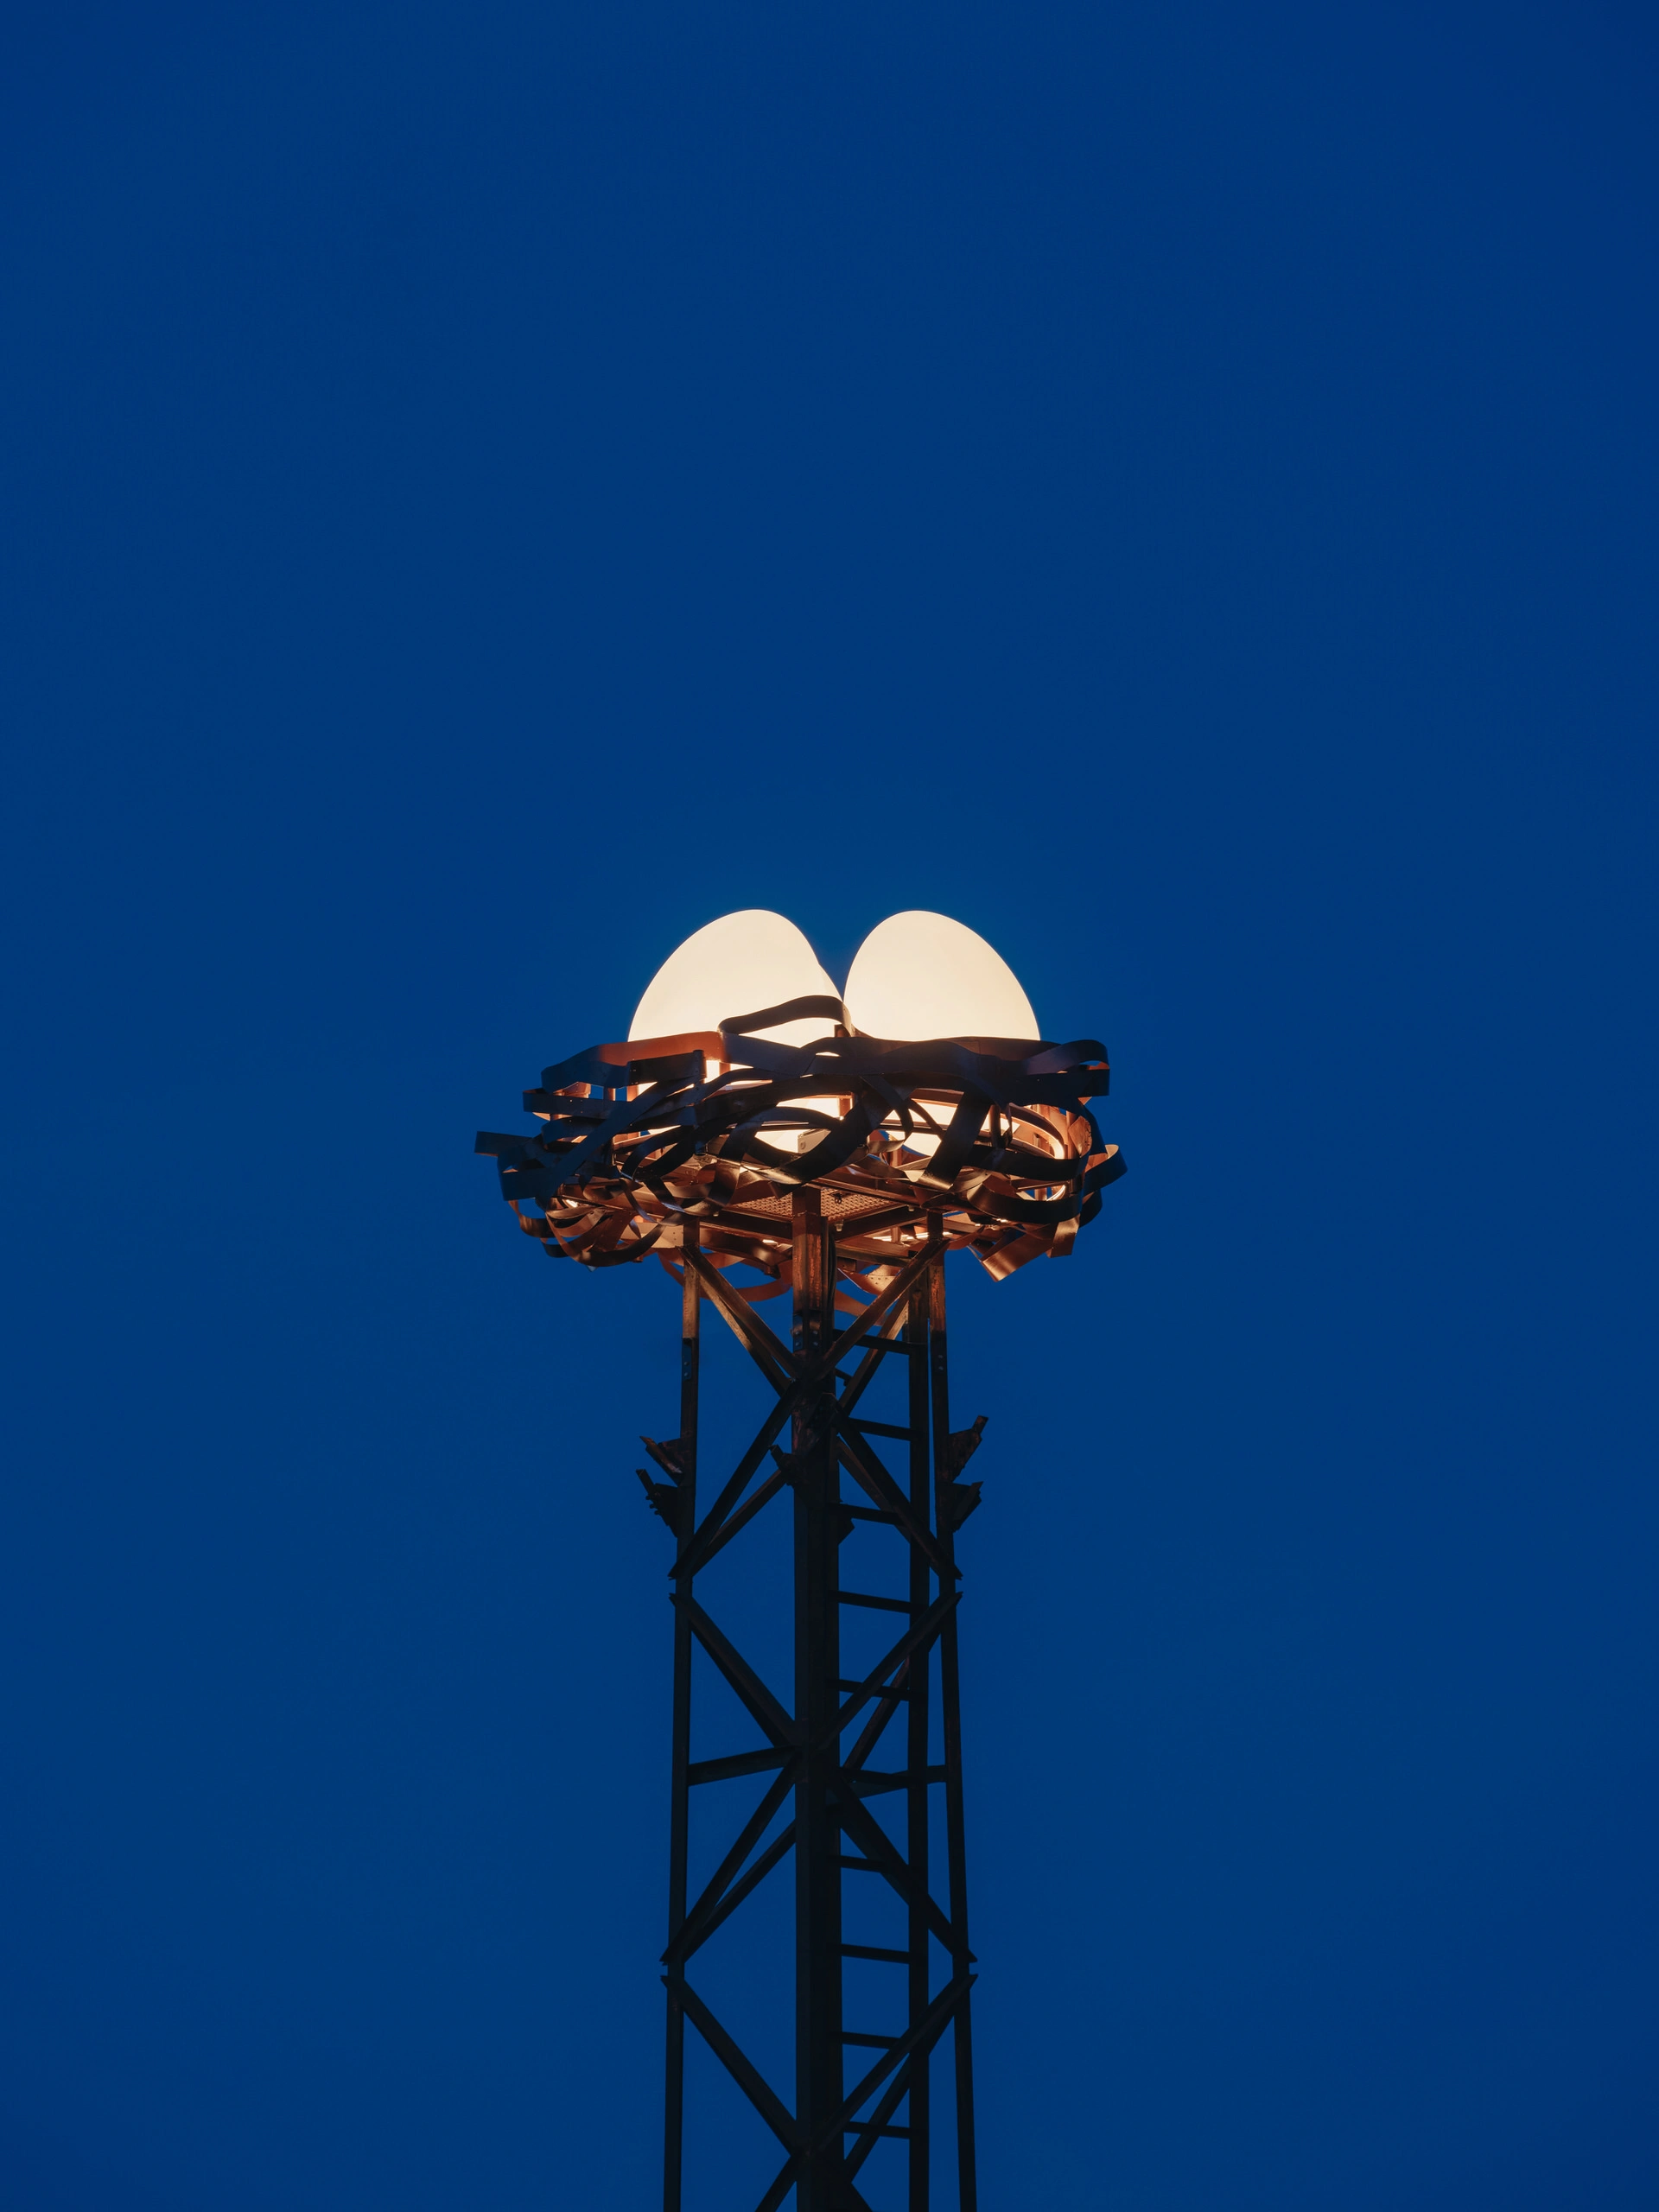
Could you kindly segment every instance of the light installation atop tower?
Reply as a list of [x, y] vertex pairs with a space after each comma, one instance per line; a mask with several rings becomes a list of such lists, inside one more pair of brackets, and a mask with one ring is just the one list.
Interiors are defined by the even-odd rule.
[[[981, 1496], [964, 1475], [986, 1423], [950, 1427], [944, 1285], [947, 1255], [969, 1251], [995, 1278], [1069, 1251], [1124, 1166], [1091, 1110], [1108, 1089], [1108, 1056], [1097, 1041], [1046, 1042], [1014, 973], [982, 938], [940, 914], [898, 913], [864, 939], [840, 994], [801, 932], [780, 915], [753, 909], [714, 920], [683, 944], [651, 981], [624, 1041], [599, 1044], [547, 1068], [523, 1103], [541, 1125], [532, 1135], [480, 1134], [522, 1230], [551, 1257], [601, 1268], [654, 1259], [677, 1281], [683, 1313], [679, 1434], [645, 1442], [645, 1496], [672, 1537], [673, 1671], [667, 1942], [664, 2212], [683, 2208], [688, 2021], [738, 2086], [779, 2160], [755, 2212], [873, 2212], [865, 2187], [904, 2190], [908, 2212], [926, 2212], [935, 2196], [976, 2212], [969, 1946], [958, 1662], [959, 1533]], [[792, 2037], [744, 2049], [696, 1986], [734, 1913], [792, 1866]], [[733, 1466], [698, 1465], [699, 1345], [705, 1307], [731, 1328], [764, 1384], [758, 1426]], [[793, 1681], [786, 1700], [715, 1617], [746, 1572], [778, 1576], [780, 1551], [743, 1538], [770, 1510], [792, 1517], [784, 1600], [793, 1615]], [[694, 1688], [709, 1668], [746, 1713], [751, 1746], [693, 1744]], [[789, 1298], [786, 1338], [760, 1309]], [[937, 2082], [934, 2057], [948, 2037], [952, 2064]]]

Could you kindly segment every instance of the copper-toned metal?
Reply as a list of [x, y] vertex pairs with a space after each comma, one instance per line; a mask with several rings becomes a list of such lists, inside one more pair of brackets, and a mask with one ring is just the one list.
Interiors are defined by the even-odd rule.
[[[969, 1249], [998, 1278], [1046, 1254], [1060, 1257], [1098, 1211], [1101, 1191], [1124, 1171], [1117, 1147], [1104, 1141], [1089, 1103], [1109, 1088], [1105, 1049], [1092, 1039], [1059, 1045], [980, 1038], [895, 1043], [854, 1034], [843, 1019], [834, 1036], [797, 1048], [750, 1033], [837, 1004], [808, 997], [727, 1021], [719, 1031], [597, 1046], [548, 1069], [524, 1103], [547, 1124], [537, 1135], [480, 1133], [476, 1149], [497, 1157], [504, 1195], [550, 1255], [601, 1267], [678, 1253], [690, 1222], [702, 1224], [702, 1250], [716, 1268], [746, 1262], [768, 1280], [746, 1293], [749, 1301], [784, 1294], [791, 1281], [792, 1192], [817, 1187], [823, 1220], [836, 1234], [840, 1274], [866, 1293], [925, 1242], [929, 1219], [938, 1222], [947, 1249]], [[808, 1147], [791, 1154], [774, 1141], [785, 1131]]]
[[[1090, 1109], [1109, 1079], [1103, 1047], [976, 1038], [897, 1044], [855, 1034], [838, 1001], [809, 997], [726, 1022], [718, 1032], [601, 1046], [549, 1069], [524, 1103], [545, 1125], [534, 1135], [480, 1135], [521, 1226], [551, 1256], [606, 1268], [657, 1255], [681, 1287], [683, 1350], [679, 1436], [643, 1441], [656, 1473], [638, 1471], [651, 1507], [672, 1534], [674, 1614], [664, 2203], [682, 2212], [686, 2021], [692, 2023], [784, 2153], [755, 2212], [869, 2212], [856, 2177], [880, 2141], [905, 2145], [908, 2212], [931, 2212], [938, 2164], [931, 2055], [947, 2032], [953, 2045], [953, 2206], [976, 2208], [958, 1636], [957, 1534], [979, 1502], [981, 1484], [960, 1479], [986, 1423], [950, 1428], [944, 1256], [965, 1249], [1000, 1278], [1040, 1255], [1064, 1256], [1123, 1166]], [[779, 2094], [790, 2054], [745, 2052], [688, 1978], [704, 1944], [791, 1853], [795, 1877], [793, 2110]], [[794, 1678], [790, 1711], [699, 1601], [696, 1579], [785, 1492], [793, 1499]], [[748, 1354], [772, 1401], [735, 1466], [698, 1492], [700, 1318], [712, 1306]], [[765, 1741], [693, 1760], [693, 1669], [711, 1663]], [[693, 1894], [692, 1791], [752, 1777], [760, 1796]], [[849, 1873], [899, 1903], [906, 1946], [844, 1940], [842, 1885]], [[893, 1641], [873, 1669], [842, 1675], [842, 1607], [891, 1622]], [[892, 1359], [905, 1371], [903, 1422], [860, 1411], [866, 1388]], [[892, 1977], [891, 1993], [842, 2018], [846, 1961]], [[835, 1020], [836, 1034], [798, 1049], [752, 1033], [804, 1016]], [[883, 1557], [900, 1572], [904, 1597], [868, 1587]], [[769, 1325], [766, 1301], [791, 1296], [791, 1329]], [[852, 1557], [858, 1588], [842, 1586], [842, 1547], [861, 1528]], [[938, 1838], [945, 1899], [935, 1894], [930, 1839]], [[880, 2053], [849, 2089], [848, 2057]], [[902, 1841], [870, 1807], [879, 1798], [901, 1823]]]

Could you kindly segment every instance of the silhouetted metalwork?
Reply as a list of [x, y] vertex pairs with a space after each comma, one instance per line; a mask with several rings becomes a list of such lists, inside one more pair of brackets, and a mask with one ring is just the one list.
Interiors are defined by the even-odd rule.
[[[548, 1070], [524, 1103], [548, 1125], [537, 1136], [480, 1135], [524, 1228], [552, 1255], [600, 1267], [657, 1255], [682, 1288], [683, 1338], [679, 1435], [644, 1441], [655, 1471], [638, 1471], [647, 1501], [675, 1538], [664, 2207], [681, 2212], [685, 2022], [691, 2022], [776, 2139], [782, 2162], [755, 2212], [776, 2212], [793, 2190], [798, 2212], [871, 2212], [855, 2178], [880, 2140], [906, 2144], [909, 2212], [928, 2212], [933, 2173], [931, 2055], [947, 2033], [952, 2040], [956, 2201], [963, 2212], [976, 2208], [968, 1914], [957, 1656], [956, 1535], [979, 1502], [980, 1484], [962, 1479], [986, 1423], [950, 1428], [944, 1256], [965, 1247], [1000, 1276], [1045, 1252], [1064, 1255], [1122, 1166], [1089, 1110], [1109, 1074], [1101, 1046], [977, 1039], [893, 1043], [853, 1035], [838, 1001], [810, 999], [760, 1011], [705, 1034], [602, 1046]], [[776, 2054], [744, 2051], [692, 1983], [693, 1959], [774, 1870], [792, 1857], [795, 1879], [794, 2104], [775, 2087]], [[786, 1707], [699, 1602], [696, 1580], [768, 1506], [788, 1493], [793, 1520], [794, 1696]], [[698, 1496], [700, 1319], [707, 1305], [732, 1328], [770, 1397], [748, 1447], [705, 1503]], [[690, 1851], [694, 1792], [741, 1777], [769, 1777], [710, 1875], [691, 1894]], [[759, 1746], [692, 1758], [693, 1666], [699, 1652], [729, 1686], [759, 1731]], [[844, 1940], [842, 1883], [849, 1877], [894, 1891], [905, 1909], [902, 1948]], [[842, 1614], [848, 1606], [892, 1617], [894, 1640], [861, 1676], [842, 1674]], [[850, 1958], [892, 1970], [895, 2004], [883, 2022], [843, 2015], [843, 1966]], [[860, 1588], [842, 1586], [842, 1544], [861, 1525], [885, 1539], [896, 1575], [859, 1565]], [[896, 1359], [906, 1376], [903, 1422], [859, 1417], [866, 1389]], [[750, 1034], [809, 1014], [835, 1020], [838, 1034], [798, 1049]], [[786, 1344], [754, 1307], [791, 1292], [793, 1330]], [[871, 1809], [876, 1798], [903, 1802], [902, 1837]], [[935, 1852], [934, 1796], [942, 1799], [943, 1851]], [[728, 1280], [739, 1266], [760, 1274], [758, 1284]]]

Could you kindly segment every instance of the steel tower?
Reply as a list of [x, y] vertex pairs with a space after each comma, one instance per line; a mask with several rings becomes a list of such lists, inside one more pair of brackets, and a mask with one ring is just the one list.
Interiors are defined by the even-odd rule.
[[[715, 1032], [599, 1046], [549, 1069], [524, 1103], [546, 1126], [533, 1136], [480, 1135], [524, 1230], [553, 1255], [601, 1268], [656, 1256], [678, 1282], [683, 1315], [679, 1434], [645, 1442], [655, 1471], [638, 1471], [648, 1500], [672, 1535], [673, 1683], [667, 1935], [664, 2209], [682, 2212], [686, 2023], [707, 2043], [775, 2139], [779, 2163], [754, 2212], [871, 2212], [858, 2177], [879, 2143], [902, 2144], [909, 2212], [929, 2212], [942, 2169], [958, 2212], [976, 2212], [971, 1988], [959, 1691], [957, 1531], [979, 1502], [980, 1484], [962, 1479], [986, 1424], [950, 1428], [946, 1321], [946, 1253], [969, 1248], [996, 1276], [1069, 1248], [1123, 1166], [1090, 1111], [1109, 1074], [1101, 1046], [975, 1038], [897, 1043], [855, 1035], [840, 1001], [810, 997], [731, 1020]], [[794, 1875], [793, 2051], [743, 2050], [696, 1986], [698, 1954], [785, 1861]], [[704, 1607], [698, 1578], [768, 1510], [792, 1520], [793, 1681], [786, 1704]], [[697, 1452], [701, 1334], [706, 1308], [731, 1327], [765, 1386], [753, 1440], [733, 1467], [703, 1470]], [[694, 1678], [706, 1666], [734, 1693], [760, 1741], [744, 1750], [693, 1744]], [[694, 1832], [694, 1808], [709, 1784], [753, 1777], [753, 1805], [712, 1839]], [[934, 2155], [934, 2055], [949, 2038], [954, 2157]], [[809, 1014], [834, 1020], [836, 1035], [796, 1048], [753, 1034]], [[865, 1394], [882, 1375], [900, 1376], [902, 1421], [870, 1418]], [[867, 1962], [891, 1979], [890, 1995], [848, 2001], [848, 1962]], [[874, 1897], [903, 1929], [902, 1942], [858, 1942]], [[792, 1302], [788, 1342], [755, 1309], [784, 1294]], [[880, 1656], [849, 1665], [842, 1649], [869, 1645], [874, 1623]]]

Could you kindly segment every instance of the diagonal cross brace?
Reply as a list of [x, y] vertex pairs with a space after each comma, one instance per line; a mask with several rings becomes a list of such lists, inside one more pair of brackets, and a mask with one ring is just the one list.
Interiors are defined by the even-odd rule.
[[776, 1389], [793, 1381], [813, 1385], [825, 1381], [858, 1338], [880, 1325], [917, 1284], [929, 1262], [925, 1248], [905, 1265], [894, 1280], [860, 1312], [855, 1320], [817, 1352], [804, 1357], [785, 1345], [701, 1254], [687, 1249], [684, 1255], [700, 1285], [713, 1301]]
[[[681, 1577], [699, 1571], [714, 1554], [713, 1540], [788, 1421], [801, 1409], [811, 1392], [830, 1376], [848, 1347], [882, 1321], [915, 1285], [926, 1264], [925, 1252], [909, 1263], [851, 1326], [819, 1353], [804, 1361], [788, 1350], [700, 1254], [688, 1247], [683, 1257], [695, 1279], [734, 1330], [779, 1397], [671, 1572]], [[906, 1531], [925, 1547], [932, 1541], [916, 1529], [905, 1507]], [[880, 1480], [853, 1470], [872, 1497], [871, 1480]], [[904, 1501], [888, 1478], [893, 1501], [904, 1508]], [[929, 1553], [944, 1572], [943, 1558]]]
[[902, 1534], [926, 1557], [943, 1582], [956, 1580], [960, 1573], [938, 1541], [916, 1517], [912, 1506], [889, 1473], [837, 1404], [836, 1411], [836, 1445], [842, 1464], [877, 1505], [892, 1514]]
[[849, 1415], [878, 1370], [880, 1361], [899, 1341], [898, 1333], [904, 1325], [906, 1315], [900, 1311], [889, 1316], [875, 1339], [866, 1351], [865, 1356], [850, 1376], [844, 1378], [844, 1386], [838, 1409]]
[[[756, 2208], [756, 2212], [776, 2212], [791, 2187], [804, 2158], [841, 2136], [861, 2104], [893, 2069], [917, 2052], [931, 2050], [976, 1978], [962, 1973], [947, 1984], [918, 2022], [886, 2053], [841, 2107], [830, 2125], [810, 2144], [794, 2150]], [[853, 2202], [863, 2203], [848, 2178], [847, 2186]]]
[[800, 2146], [800, 2136], [793, 2116], [734, 2040], [681, 1974], [672, 1974], [662, 1977], [672, 2000], [691, 2020], [787, 2151], [795, 2154]]
[[[774, 1443], [770, 1448], [781, 1463], [732, 1513], [700, 1540], [692, 1560], [692, 1572], [702, 1572], [720, 1552], [782, 1490], [789, 1478], [784, 1458]], [[672, 1572], [678, 1573], [685, 1570], [678, 1565]]]
[[888, 1677], [898, 1666], [927, 1651], [942, 1629], [947, 1618], [960, 1601], [961, 1592], [951, 1589], [943, 1593], [879, 1662], [838, 1711], [834, 1721], [812, 1748], [821, 1751], [836, 1741], [864, 1705], [887, 1689]]
[[907, 1692], [895, 1688], [883, 1693], [853, 1747], [843, 1758], [842, 1772], [848, 1775], [857, 1775], [906, 1700]]
[[[664, 1955], [665, 1960], [685, 1960], [700, 1947], [779, 1860], [792, 1840], [792, 1827], [776, 1840], [747, 1875], [737, 1880], [739, 1869], [795, 1783], [797, 1761], [791, 1760], [772, 1783]], [[842, 1707], [835, 1722], [814, 1748], [821, 1751], [831, 1745], [864, 1704], [880, 1691], [891, 1672], [931, 1645], [960, 1596], [955, 1591], [941, 1598], [893, 1646]], [[709, 1643], [705, 1629], [718, 1637], [730, 1662], [741, 1668], [743, 1662], [692, 1600], [693, 1628], [726, 1673], [727, 1668]], [[930, 1898], [931, 1921], [946, 1949], [957, 1948], [949, 1922]], [[854, 1799], [855, 1815], [885, 1844], [885, 1834]], [[909, 1893], [885, 1865], [882, 1871], [904, 1896]], [[750, 1672], [748, 1680], [763, 1697], [771, 1695]], [[861, 1829], [857, 1839], [869, 1851]]]
[[[798, 2161], [791, 2158], [775, 2178], [756, 2209], [756, 2212], [775, 2212], [795, 2185]], [[849, 2169], [844, 2168], [837, 2177], [841, 2193], [840, 2202], [835, 2212], [873, 2212], [868, 2202], [854, 2184]]]
[[806, 1379], [801, 1361], [753, 1312], [753, 1308], [700, 1252], [686, 1248], [683, 1259], [703, 1293], [713, 1302], [774, 1388], [781, 1390], [791, 1382]]
[[792, 1751], [798, 1744], [798, 1731], [791, 1716], [698, 1604], [686, 1593], [676, 1592], [671, 1600], [677, 1609], [683, 1609], [694, 1632], [717, 1668], [776, 1748]]
[[709, 1940], [791, 1848], [795, 1840], [795, 1823], [791, 1821], [746, 1873], [705, 1910], [702, 1900], [664, 1955], [666, 1961], [683, 1963]]
[[865, 1333], [880, 1325], [919, 1282], [929, 1263], [929, 1249], [925, 1247], [902, 1268], [892, 1282], [861, 1310], [855, 1320], [834, 1338], [817, 1357], [817, 1370], [822, 1376], [832, 1373], [842, 1357]]
[[810, 2147], [818, 2148], [843, 2132], [846, 2123], [854, 2120], [858, 2107], [880, 2085], [890, 2071], [915, 2050], [937, 2039], [977, 1977], [960, 1971], [940, 1992], [922, 2018], [880, 2057], [846, 2099], [833, 2120]]
[[[890, 1838], [858, 1797], [849, 1792], [843, 1796], [837, 1808], [841, 1825], [903, 1900], [909, 1903], [908, 1864]], [[925, 1907], [930, 1929], [953, 1958], [963, 1955], [963, 1946], [953, 1925], [931, 1893], [926, 1896]]]
[[913, 2054], [896, 2073], [874, 2109], [863, 2122], [855, 2123], [860, 2133], [846, 2155], [846, 2166], [849, 2173], [856, 2173], [874, 2146], [882, 2128], [887, 2126], [910, 2087], [917, 2056], [926, 2054]]
[[698, 1527], [690, 1546], [668, 1572], [679, 1578], [698, 1572], [713, 1553], [713, 1539], [734, 1510], [743, 1491], [791, 1419], [805, 1402], [809, 1389], [804, 1382], [790, 1386], [769, 1413], [735, 1469]]
[[712, 1925], [705, 1926], [751, 1851], [798, 1781], [798, 1756], [791, 1759], [768, 1789], [664, 1954], [664, 1961], [671, 1961], [677, 1955], [689, 1955], [712, 1931]]
[[[795, 2185], [798, 2163], [792, 2158], [776, 2177], [756, 2209], [756, 2212], [775, 2212]], [[837, 2177], [840, 2190], [840, 2201], [834, 2212], [872, 2212], [872, 2209], [852, 2181], [850, 2171], [844, 2167]]]

